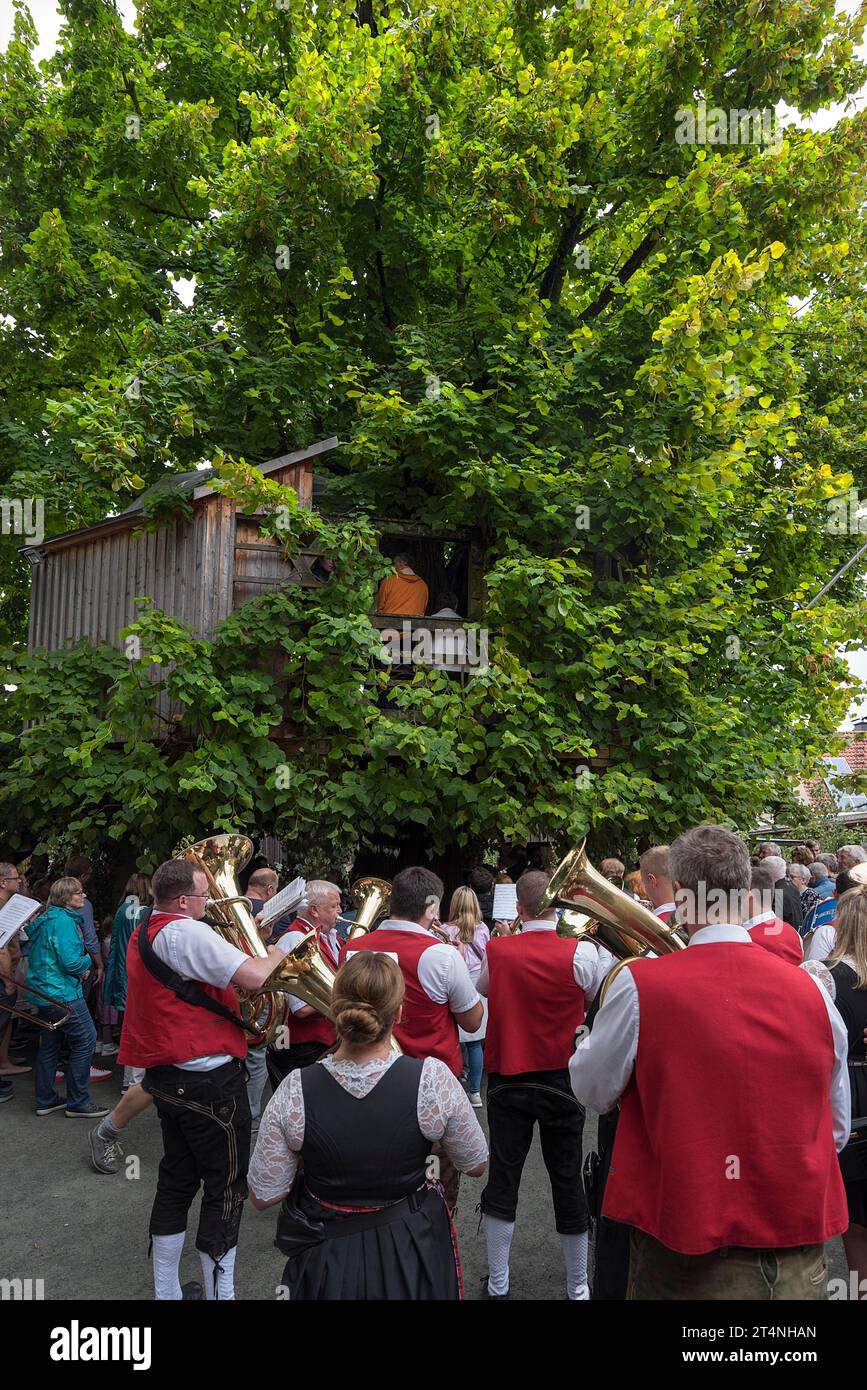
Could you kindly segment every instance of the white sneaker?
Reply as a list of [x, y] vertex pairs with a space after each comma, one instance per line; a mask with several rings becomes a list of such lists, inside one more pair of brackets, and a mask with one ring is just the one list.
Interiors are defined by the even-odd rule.
[[578, 1286], [574, 1294], [568, 1295], [571, 1301], [590, 1301], [590, 1294], [589, 1285], [585, 1283]]
[[473, 1108], [482, 1108], [482, 1099], [479, 1093], [470, 1093], [469, 1096], [470, 1103]]
[[102, 1044], [101, 1051], [101, 1055], [106, 1056], [115, 1056], [119, 1051], [119, 1044], [111, 1042]]

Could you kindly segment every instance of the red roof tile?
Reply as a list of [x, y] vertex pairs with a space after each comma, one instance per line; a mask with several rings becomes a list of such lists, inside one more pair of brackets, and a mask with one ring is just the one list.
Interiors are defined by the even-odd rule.
[[867, 739], [860, 735], [849, 735], [843, 748], [842, 753], [853, 772], [862, 771], [867, 771]]

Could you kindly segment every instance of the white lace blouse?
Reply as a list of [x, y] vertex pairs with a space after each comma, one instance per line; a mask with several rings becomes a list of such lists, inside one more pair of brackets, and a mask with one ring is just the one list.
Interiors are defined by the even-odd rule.
[[[417, 1113], [420, 1131], [431, 1142], [440, 1141], [447, 1156], [459, 1171], [467, 1172], [486, 1160], [488, 1155], [487, 1142], [466, 1094], [457, 1079], [446, 1065], [438, 1059], [428, 1057], [423, 1064], [418, 1094]], [[264, 1111], [255, 1148], [249, 1165], [248, 1182], [259, 1201], [272, 1200], [289, 1192], [297, 1173], [305, 1129], [305, 1113], [300, 1070], [296, 1070], [283, 1080]], [[369, 1093], [396, 1059], [394, 1054], [385, 1059], [373, 1059], [361, 1064], [346, 1060], [337, 1062], [329, 1055], [313, 1065], [323, 1065], [350, 1095], [361, 1099]]]
[[[803, 962], [800, 967], [805, 972], [814, 976], [822, 985], [833, 1002], [836, 998], [836, 986], [830, 970], [823, 960], [811, 959]], [[853, 969], [857, 969], [855, 962], [851, 957], [844, 957], [842, 961]]]

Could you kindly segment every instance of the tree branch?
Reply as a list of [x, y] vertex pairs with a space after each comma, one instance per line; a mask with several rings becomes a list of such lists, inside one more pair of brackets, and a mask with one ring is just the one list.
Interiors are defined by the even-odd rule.
[[199, 225], [202, 219], [183, 212], [173, 211], [154, 206], [146, 202], [139, 197], [134, 200], [142, 207], [156, 215], [160, 215], [164, 218], [170, 218], [186, 221], [194, 225]]
[[378, 30], [374, 14], [373, 0], [359, 0], [355, 12], [356, 21], [360, 27], [366, 25], [369, 27], [371, 34], [374, 38], [378, 36]]
[[607, 219], [621, 207], [626, 200], [626, 193], [619, 200], [615, 201], [603, 216], [582, 227], [578, 225], [582, 216], [577, 209], [563, 227], [554, 254], [542, 274], [539, 290], [540, 298], [549, 300], [553, 304], [559, 302], [565, 278], [566, 263], [581, 238], [588, 237], [605, 225]]
[[[382, 229], [381, 218], [377, 207], [374, 213], [374, 221], [377, 237], [375, 254], [377, 274], [382, 302], [384, 322], [389, 331], [394, 331], [396, 323], [389, 301], [385, 273], [385, 268], [380, 241]], [[382, 175], [378, 173], [379, 185], [379, 191], [377, 197], [377, 202], [380, 206], [384, 201], [386, 182]]]
[[[625, 285], [645, 261], [663, 235], [661, 228], [655, 227], [646, 235], [621, 268], [616, 277], [621, 285]], [[580, 322], [595, 318], [604, 310], [614, 297], [614, 289], [609, 285], [593, 303], [578, 316]]]
[[565, 277], [566, 261], [573, 251], [581, 233], [583, 210], [573, 212], [561, 230], [554, 253], [551, 258], [542, 275], [539, 288], [540, 298], [550, 301], [552, 305], [559, 302]]
[[134, 109], [140, 120], [144, 118], [137, 97], [135, 86], [125, 70], [121, 68], [121, 73], [124, 87], [131, 100]]

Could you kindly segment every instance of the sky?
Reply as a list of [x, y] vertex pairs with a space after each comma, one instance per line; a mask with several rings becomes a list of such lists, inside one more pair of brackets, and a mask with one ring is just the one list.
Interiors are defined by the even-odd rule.
[[[777, 109], [778, 116], [785, 124], [796, 123], [815, 130], [824, 130], [833, 126], [842, 116], [864, 108], [867, 92], [865, 87], [848, 106], [837, 104], [811, 116], [803, 117], [795, 110], [781, 102]], [[37, 59], [49, 56], [54, 51], [62, 19], [53, 0], [29, 0], [29, 8], [41, 40], [36, 51]], [[0, 6], [0, 47], [5, 47], [11, 33], [14, 14], [11, 4], [7, 1]], [[861, 680], [867, 681], [867, 648], [847, 655], [847, 659], [854, 674]], [[136, 8], [131, 0], [114, 0], [127, 31], [133, 32]], [[852, 14], [858, 9], [859, 0], [840, 0], [836, 11]], [[867, 696], [858, 707], [853, 706], [850, 712], [850, 719], [867, 713]], [[867, 57], [867, 42], [859, 50], [861, 57]], [[186, 303], [187, 294], [180, 285], [181, 297]], [[853, 548], [857, 548], [858, 537], [854, 537]]]

